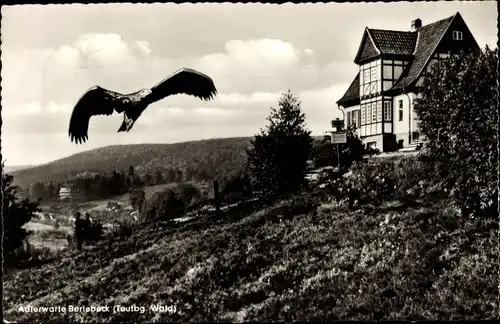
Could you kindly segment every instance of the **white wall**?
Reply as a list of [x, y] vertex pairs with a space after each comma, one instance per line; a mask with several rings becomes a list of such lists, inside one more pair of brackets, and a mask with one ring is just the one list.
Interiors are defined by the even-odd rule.
[[[417, 131], [416, 126], [417, 128], [417, 119], [416, 115], [414, 111], [414, 101], [416, 97], [416, 93], [409, 93], [408, 96], [404, 94], [393, 97], [393, 121], [394, 129], [393, 134], [400, 134], [407, 133], [410, 131], [409, 120], [410, 116], [409, 105], [411, 100], [411, 106], [412, 110], [411, 112], [412, 126], [412, 131]], [[403, 120], [399, 122], [399, 101], [402, 100], [403, 104]]]

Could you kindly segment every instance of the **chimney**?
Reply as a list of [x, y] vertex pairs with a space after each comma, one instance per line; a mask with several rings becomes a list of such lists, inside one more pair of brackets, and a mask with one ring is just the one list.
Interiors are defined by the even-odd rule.
[[415, 31], [419, 29], [421, 26], [422, 28], [422, 22], [418, 17], [417, 19], [412, 21], [411, 24], [411, 31]]

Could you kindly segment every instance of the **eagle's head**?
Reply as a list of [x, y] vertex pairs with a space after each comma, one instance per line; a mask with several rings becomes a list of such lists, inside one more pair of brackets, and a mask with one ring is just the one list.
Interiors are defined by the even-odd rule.
[[139, 91], [139, 96], [141, 99], [146, 97], [152, 93], [153, 92], [149, 89], [143, 89]]

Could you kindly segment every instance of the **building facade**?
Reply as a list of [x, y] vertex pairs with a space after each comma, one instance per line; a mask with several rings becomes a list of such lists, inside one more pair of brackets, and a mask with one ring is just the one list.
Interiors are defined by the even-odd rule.
[[412, 105], [419, 94], [419, 89], [426, 75], [439, 60], [461, 51], [469, 51], [480, 48], [458, 11], [454, 16], [423, 26], [420, 19], [412, 20], [410, 31], [385, 30], [365, 28], [359, 48], [354, 61], [359, 67], [358, 73], [341, 99], [336, 103], [344, 113], [346, 126], [352, 125], [367, 146], [378, 149], [382, 152], [416, 149], [423, 140], [419, 133], [417, 119]]
[[59, 193], [59, 198], [60, 200], [71, 199], [72, 196], [72, 192], [71, 187], [61, 187]]

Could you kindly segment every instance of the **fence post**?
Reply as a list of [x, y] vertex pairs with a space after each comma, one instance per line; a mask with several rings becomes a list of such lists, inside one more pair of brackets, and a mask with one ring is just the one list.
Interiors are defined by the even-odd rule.
[[220, 204], [221, 206], [219, 191], [219, 184], [217, 180], [214, 180], [213, 184], [214, 186], [214, 199], [215, 203], [216, 215], [219, 216], [220, 214]]
[[339, 147], [339, 143], [337, 143], [336, 152], [337, 150], [337, 162], [339, 170], [340, 170], [340, 156]]

